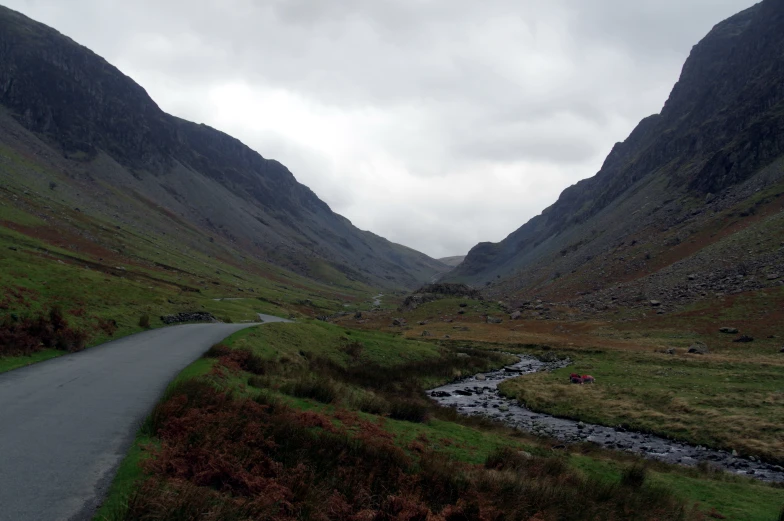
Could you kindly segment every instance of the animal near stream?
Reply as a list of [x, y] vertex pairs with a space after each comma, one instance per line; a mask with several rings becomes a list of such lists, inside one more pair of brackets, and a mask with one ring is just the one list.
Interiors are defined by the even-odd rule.
[[570, 360], [544, 362], [533, 357], [520, 355], [520, 362], [496, 371], [480, 374], [430, 390], [427, 394], [439, 404], [455, 408], [461, 414], [487, 417], [504, 423], [512, 427], [561, 440], [567, 443], [590, 442], [608, 448], [641, 454], [645, 457], [675, 464], [694, 466], [702, 461], [736, 474], [741, 474], [765, 481], [784, 482], [784, 468], [754, 459], [739, 457], [728, 451], [711, 449], [675, 441], [654, 435], [630, 431], [621, 428], [590, 424], [531, 411], [514, 399], [506, 398], [499, 393], [497, 386], [505, 380], [540, 371], [548, 371], [569, 366]]

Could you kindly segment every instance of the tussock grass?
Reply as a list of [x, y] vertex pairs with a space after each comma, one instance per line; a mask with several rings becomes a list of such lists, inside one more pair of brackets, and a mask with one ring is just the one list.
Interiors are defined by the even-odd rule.
[[[657, 353], [599, 352], [573, 351], [574, 365], [551, 373], [540, 373], [504, 382], [500, 386], [501, 392], [520, 400], [533, 410], [610, 426], [621, 425], [631, 429], [676, 438], [700, 445], [737, 450], [742, 454], [753, 455], [775, 462], [784, 462], [784, 447], [778, 426], [784, 423], [784, 395], [780, 391], [780, 382], [784, 381], [784, 366], [758, 363], [753, 358], [748, 361], [729, 361], [683, 354], [674, 356]], [[597, 379], [595, 384], [579, 386], [568, 384], [568, 374], [574, 371], [593, 374]]]

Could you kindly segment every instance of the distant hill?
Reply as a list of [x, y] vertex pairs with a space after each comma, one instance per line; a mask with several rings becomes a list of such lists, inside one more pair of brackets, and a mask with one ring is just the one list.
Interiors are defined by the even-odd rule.
[[555, 203], [498, 243], [481, 243], [472, 248], [464, 261], [446, 279], [472, 283], [502, 297], [526, 299], [534, 295], [553, 300], [570, 300], [584, 309], [644, 305], [651, 299], [681, 302], [781, 284], [779, 276], [784, 276], [784, 222], [782, 210], [784, 187], [784, 1], [766, 0], [718, 24], [692, 51], [661, 113], [645, 118], [624, 142], [615, 145], [598, 174], [566, 189]]
[[[214, 250], [213, 243], [226, 244], [253, 257], [321, 281], [346, 279], [376, 286], [415, 288], [447, 269], [442, 263], [414, 250], [359, 229], [333, 211], [277, 161], [268, 160], [233, 137], [205, 125], [190, 122], [164, 113], [139, 85], [97, 55], [54, 30], [9, 9], [0, 7], [0, 144], [6, 152], [22, 157], [35, 168], [26, 169], [24, 178], [8, 170], [0, 170], [0, 182], [9, 187], [51, 183], [62, 202], [96, 218], [106, 218], [150, 234], [166, 234], [173, 241], [188, 239], [187, 247], [206, 252]], [[101, 244], [101, 237], [91, 238]]]
[[438, 259], [441, 263], [448, 265], [446, 266], [455, 267], [462, 263], [466, 256], [456, 256], [446, 257]]

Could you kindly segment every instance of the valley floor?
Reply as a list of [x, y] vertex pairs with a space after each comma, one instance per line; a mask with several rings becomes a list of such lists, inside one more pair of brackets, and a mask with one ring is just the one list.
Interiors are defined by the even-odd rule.
[[215, 347], [182, 374], [149, 417], [96, 519], [348, 519], [569, 519], [575, 504], [590, 519], [701, 519], [774, 520], [784, 500], [782, 488], [702, 468], [693, 469], [640, 460], [631, 455], [581, 444], [553, 451], [559, 442], [520, 432], [480, 419], [463, 417], [424, 398], [422, 389], [509, 363], [515, 359], [502, 353], [510, 346], [475, 342], [421, 341], [372, 330], [307, 320], [296, 324], [276, 324], [240, 332]]

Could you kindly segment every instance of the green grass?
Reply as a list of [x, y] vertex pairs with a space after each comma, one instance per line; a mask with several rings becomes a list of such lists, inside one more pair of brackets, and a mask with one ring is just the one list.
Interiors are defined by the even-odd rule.
[[[760, 456], [780, 461], [784, 460], [784, 432], [779, 427], [784, 424], [784, 366], [735, 360], [688, 355], [682, 353], [674, 356], [656, 353], [610, 351], [602, 352], [574, 352], [574, 365], [564, 369], [522, 377], [504, 382], [500, 387], [503, 393], [518, 399], [533, 410], [605, 425], [625, 425], [632, 429], [669, 436], [696, 444], [736, 450], [743, 454]], [[575, 386], [567, 383], [570, 372], [593, 375], [597, 380], [594, 385]]]
[[28, 356], [4, 357], [0, 357], [0, 373], [16, 369], [33, 364], [51, 359], [62, 355], [65, 352], [52, 349], [45, 349]]
[[321, 356], [345, 366], [355, 361], [345, 348], [352, 342], [359, 342], [362, 346], [359, 360], [385, 366], [393, 366], [401, 363], [434, 358], [439, 355], [439, 349], [431, 343], [404, 340], [392, 334], [369, 331], [350, 330], [333, 324], [317, 321], [308, 321], [295, 327], [285, 324], [272, 324], [239, 332], [232, 337], [234, 347], [248, 347], [258, 354], [266, 358], [275, 359], [284, 356], [294, 361], [302, 362], [306, 356]]
[[[657, 469], [652, 465], [648, 472], [648, 478], [651, 483], [662, 485], [674, 491], [678, 497], [690, 503], [697, 503], [700, 509], [705, 512], [714, 509], [728, 519], [734, 521], [774, 521], [778, 512], [784, 503], [784, 490], [752, 480], [734, 476], [724, 479], [701, 475], [691, 469], [674, 469], [661, 466]], [[602, 479], [608, 482], [616, 483], [620, 481], [622, 469], [631, 464], [610, 460], [602, 460], [581, 455], [570, 455], [570, 463], [580, 469], [588, 475]]]
[[106, 521], [120, 519], [127, 507], [128, 500], [135, 490], [139, 482], [145, 477], [140, 464], [148, 455], [143, 447], [153, 443], [152, 439], [143, 435], [138, 435], [129, 451], [119, 466], [105, 500], [92, 519], [99, 521]]

